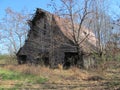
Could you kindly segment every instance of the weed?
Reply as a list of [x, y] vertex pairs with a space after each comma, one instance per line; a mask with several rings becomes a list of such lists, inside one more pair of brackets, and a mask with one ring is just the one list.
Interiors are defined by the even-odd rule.
[[58, 67], [62, 72], [63, 68], [63, 65], [59, 64], [58, 63]]
[[42, 84], [48, 81], [48, 79], [46, 78], [41, 77], [37, 78], [35, 82], [41, 84]]
[[1, 76], [3, 80], [19, 80], [20, 78], [19, 73], [14, 72], [6, 70], [0, 69], [0, 76]]
[[0, 64], [17, 64], [16, 56], [3, 55], [0, 55]]
[[115, 81], [112, 81], [104, 83], [105, 86], [107, 86], [107, 88], [113, 88], [119, 86], [120, 86], [120, 82]]
[[31, 82], [36, 83], [43, 83], [47, 81], [47, 79], [42, 77], [37, 76], [30, 74], [23, 74], [18, 72], [6, 70], [0, 69], [0, 75], [2, 78], [2, 80], [19, 80], [29, 82], [33, 83]]

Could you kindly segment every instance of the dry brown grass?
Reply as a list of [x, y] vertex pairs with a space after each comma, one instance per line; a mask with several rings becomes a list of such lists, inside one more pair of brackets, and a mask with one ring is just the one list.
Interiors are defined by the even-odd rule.
[[8, 65], [3, 67], [5, 68], [3, 69], [8, 69], [10, 70], [17, 71], [21, 72], [25, 74], [31, 74], [38, 75], [43, 77], [48, 78], [49, 82], [54, 83], [64, 83], [68, 82], [68, 83], [72, 80], [80, 80], [80, 81], [84, 79], [87, 79], [91, 74], [84, 70], [81, 70], [75, 67], [70, 68], [72, 69], [67, 70], [63, 70], [63, 69], [60, 64], [58, 67], [60, 68], [56, 69], [51, 69], [48, 67], [40, 66], [36, 66], [22, 65]]
[[[45, 76], [44, 74], [47, 73], [51, 73], [51, 70], [49, 68], [45, 67], [38, 66], [34, 66], [30, 65], [32, 66], [28, 65], [8, 65], [3, 67], [6, 69], [9, 69], [10, 70], [22, 72], [22, 73], [27, 74], [41, 75], [43, 74]], [[44, 72], [43, 73], [43, 71], [44, 71]], [[42, 72], [42, 73], [41, 74], [41, 72]]]
[[19, 82], [20, 81], [9, 80], [5, 80], [7, 81], [0, 80], [0, 86], [7, 87], [8, 88], [12, 88], [15, 84]]
[[63, 70], [63, 65], [59, 64], [58, 63], [58, 68], [61, 70]]
[[[8, 65], [3, 67], [5, 69], [13, 70], [14, 71], [18, 71], [27, 74], [32, 74], [47, 78], [49, 81], [44, 84], [40, 85], [44, 88], [48, 88], [46, 90], [49, 88], [58, 88], [54, 90], [104, 90], [104, 88], [108, 88], [108, 89], [109, 90], [109, 88], [112, 88], [111, 90], [115, 90], [113, 89], [115, 87], [119, 87], [120, 73], [120, 68], [116, 69], [117, 68], [108, 68], [104, 70], [100, 68], [91, 70], [91, 71], [79, 69], [75, 67], [71, 67], [71, 69], [65, 70], [61, 67], [61, 65], [58, 66], [58, 69], [50, 69], [49, 67], [39, 66], [20, 65]], [[57, 89], [59, 88], [63, 88], [63, 87], [67, 89]], [[39, 84], [35, 84], [37, 85], [31, 85], [34, 86], [38, 85], [39, 88]], [[74, 89], [70, 89], [73, 85]], [[118, 65], [117, 66], [118, 68]], [[102, 78], [104, 79], [101, 79]]]

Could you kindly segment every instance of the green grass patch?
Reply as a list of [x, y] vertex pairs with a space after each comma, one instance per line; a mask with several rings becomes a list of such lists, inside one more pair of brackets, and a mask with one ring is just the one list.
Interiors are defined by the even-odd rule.
[[0, 76], [2, 79], [3, 80], [16, 80], [23, 81], [31, 83], [44, 83], [48, 80], [46, 78], [34, 75], [30, 74], [25, 74], [18, 72], [8, 70], [0, 69]]
[[37, 78], [35, 82], [38, 83], [44, 83], [48, 81], [48, 79], [47, 78], [39, 77], [41, 78]]
[[8, 55], [0, 55], [0, 60], [7, 59], [11, 56]]
[[[19, 88], [1, 88], [0, 86], [0, 90], [22, 90]], [[24, 89], [23, 88], [23, 90], [24, 90]]]
[[120, 86], [120, 82], [116, 81], [112, 82], [108, 82], [108, 85], [106, 85], [110, 88], [111, 88], [115, 87]]

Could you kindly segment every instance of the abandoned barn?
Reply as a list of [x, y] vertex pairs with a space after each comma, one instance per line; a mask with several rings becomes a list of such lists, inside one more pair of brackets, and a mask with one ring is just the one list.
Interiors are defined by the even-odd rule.
[[[52, 67], [53, 68], [57, 67], [59, 65], [57, 64], [61, 64], [65, 67], [67, 66], [69, 67], [73, 65], [78, 65], [79, 67], [79, 61], [81, 61], [76, 59], [78, 58], [76, 58], [78, 54], [77, 53], [76, 47], [72, 38], [71, 30], [69, 28], [68, 21], [55, 15], [41, 9], [37, 9], [33, 17], [29, 22], [30, 29], [28, 33], [28, 37], [23, 46], [23, 47], [20, 48], [17, 54], [18, 62], [19, 64], [30, 63], [38, 64]], [[94, 65], [95, 63], [95, 58], [93, 54], [96, 50], [96, 44], [97, 40], [93, 32], [83, 27], [83, 29], [81, 32], [81, 38], [84, 38], [87, 33], [89, 33], [89, 35], [87, 39], [83, 42], [81, 43], [80, 47], [82, 52], [80, 56], [82, 58], [80, 59], [84, 61], [84, 66], [87, 68]]]

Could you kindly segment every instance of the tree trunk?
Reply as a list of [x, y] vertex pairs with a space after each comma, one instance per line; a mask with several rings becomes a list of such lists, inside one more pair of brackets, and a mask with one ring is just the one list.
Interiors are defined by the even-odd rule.
[[85, 68], [84, 67], [83, 54], [82, 50], [80, 48], [78, 44], [77, 49], [78, 56], [77, 63], [77, 67], [81, 68]]

